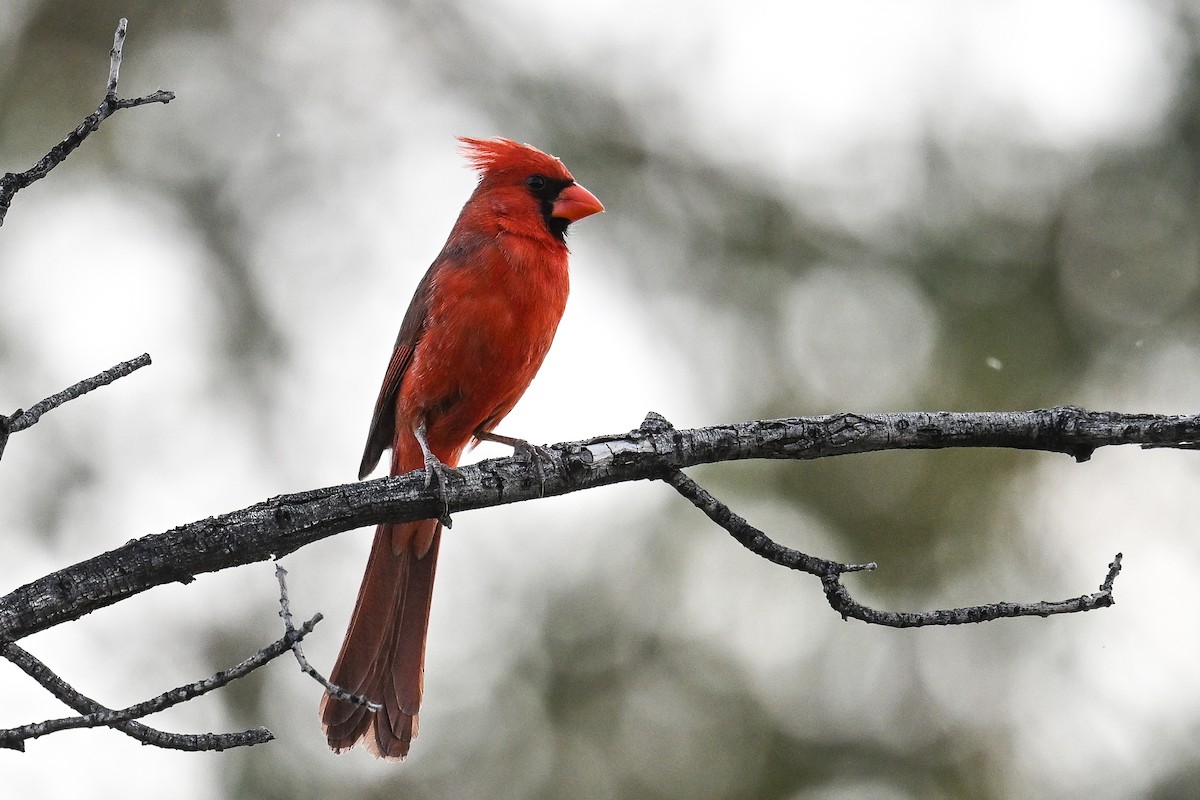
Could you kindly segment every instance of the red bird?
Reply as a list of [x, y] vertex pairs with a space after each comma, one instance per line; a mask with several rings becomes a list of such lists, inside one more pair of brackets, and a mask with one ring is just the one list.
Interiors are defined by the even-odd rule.
[[[568, 249], [564, 240], [568, 224], [604, 210], [600, 200], [576, 182], [561, 161], [530, 146], [505, 139], [483, 140], [461, 138], [466, 156], [480, 174], [479, 183], [462, 210], [442, 250], [419, 283], [402, 322], [374, 412], [358, 478], [372, 472], [386, 448], [392, 448], [392, 476], [424, 468], [427, 482], [444, 492], [444, 468], [452, 469], [471, 440], [490, 440], [528, 449], [527, 443], [491, 432], [524, 394], [550, 348], [568, 296]], [[378, 712], [325, 694], [319, 711], [330, 748], [341, 753], [362, 740], [373, 754], [390, 759], [404, 758], [416, 733], [423, 685], [424, 652], [441, 523], [433, 520], [380, 525], [377, 529], [352, 618], [330, 681], [382, 705]]]

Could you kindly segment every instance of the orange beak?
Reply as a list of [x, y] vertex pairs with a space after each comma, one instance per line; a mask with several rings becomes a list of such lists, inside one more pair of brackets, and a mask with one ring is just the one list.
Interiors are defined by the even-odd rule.
[[574, 222], [590, 215], [604, 211], [604, 206], [592, 193], [577, 183], [573, 183], [561, 191], [552, 205], [551, 217], [563, 219]]

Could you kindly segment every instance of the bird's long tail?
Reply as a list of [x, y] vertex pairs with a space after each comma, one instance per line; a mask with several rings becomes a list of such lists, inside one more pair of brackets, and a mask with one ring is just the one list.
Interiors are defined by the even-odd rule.
[[[416, 735], [422, 693], [425, 646], [441, 525], [436, 519], [378, 526], [356, 604], [338, 659], [330, 675], [331, 682], [352, 693], [364, 696], [383, 705], [376, 713], [358, 704], [323, 695], [319, 712], [330, 748], [341, 753], [362, 740], [374, 755], [390, 759], [402, 759], [408, 752], [412, 738]], [[393, 458], [393, 474], [400, 474], [414, 458], [411, 453], [397, 452]], [[418, 453], [410, 470], [423, 464]], [[398, 452], [412, 449], [398, 446]]]

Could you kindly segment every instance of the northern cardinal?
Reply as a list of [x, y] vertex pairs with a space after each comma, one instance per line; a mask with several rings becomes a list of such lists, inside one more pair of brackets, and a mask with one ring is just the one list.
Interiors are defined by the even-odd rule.
[[[528, 449], [527, 443], [491, 432], [525, 392], [547, 353], [564, 310], [568, 292], [568, 250], [564, 240], [568, 224], [604, 210], [600, 200], [576, 182], [561, 161], [530, 146], [505, 139], [482, 140], [461, 137], [464, 153], [480, 175], [477, 187], [464, 206], [442, 250], [419, 283], [405, 315], [378, 395], [358, 478], [372, 472], [385, 449], [392, 448], [392, 476], [424, 468], [427, 483], [444, 492], [445, 470], [452, 470], [471, 441], [490, 440]], [[416, 733], [422, 693], [425, 644], [441, 523], [433, 519], [399, 524], [381, 524], [377, 529], [352, 618], [330, 680], [342, 688], [382, 704], [378, 711], [325, 694], [319, 712], [330, 748], [341, 753], [362, 740], [373, 754], [390, 759], [405, 758]]]

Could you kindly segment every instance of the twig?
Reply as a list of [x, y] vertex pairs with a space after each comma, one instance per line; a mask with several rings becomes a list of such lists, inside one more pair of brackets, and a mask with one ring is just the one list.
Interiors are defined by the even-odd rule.
[[664, 469], [663, 479], [749, 550], [775, 564], [820, 577], [829, 604], [844, 618], [854, 618], [872, 624], [898, 628], [956, 625], [1027, 616], [1044, 617], [1059, 614], [1076, 613], [1113, 605], [1112, 586], [1121, 567], [1122, 554], [1117, 554], [1098, 592], [1067, 600], [1020, 603], [1005, 602], [921, 612], [898, 612], [875, 610], [854, 600], [839, 579], [843, 573], [876, 569], [876, 563], [849, 565], [809, 555], [776, 543], [676, 468]]
[[193, 735], [169, 733], [146, 727], [132, 721], [158, 712], [221, 688], [263, 666], [289, 650], [313, 629], [320, 619], [319, 615], [298, 628], [291, 627], [283, 638], [269, 645], [230, 669], [218, 672], [208, 678], [178, 687], [153, 698], [120, 710], [112, 710], [81, 694], [28, 652], [11, 642], [0, 647], [0, 654], [21, 668], [55, 696], [83, 715], [29, 724], [0, 731], [0, 748], [23, 750], [25, 741], [63, 730], [106, 726], [116, 728], [141, 741], [170, 749], [191, 750], [220, 750], [263, 743], [275, 737], [264, 727], [231, 734], [207, 734]]
[[21, 173], [6, 173], [0, 177], [0, 227], [3, 222], [15, 194], [45, 176], [68, 157], [89, 135], [99, 128], [100, 124], [117, 110], [153, 103], [168, 103], [176, 97], [173, 92], [160, 89], [148, 95], [135, 98], [118, 98], [117, 87], [128, 20], [122, 18], [118, 23], [110, 56], [110, 65], [104, 98], [94, 112], [88, 116], [58, 144], [54, 147], [33, 166]]
[[[272, 738], [269, 731], [263, 728], [228, 734], [181, 734], [162, 731], [132, 720], [111, 724], [113, 728], [145, 744], [171, 749], [190, 751], [220, 750], [266, 742]], [[2, 648], [2, 655], [29, 675], [58, 699], [77, 712], [86, 714], [110, 710], [75, 690], [37, 658], [11, 642]], [[9, 740], [0, 735], [0, 746], [24, 751], [24, 739]]]
[[[324, 687], [327, 693], [340, 700], [364, 706], [374, 712], [383, 707], [380, 703], [372, 701], [362, 695], [354, 694], [331, 682], [311, 666], [304, 655], [300, 640], [296, 639], [291, 648], [302, 671], [312, 677]], [[276, 565], [276, 575], [280, 588], [280, 610], [279, 614], [283, 621], [286, 634], [291, 634], [294, 629], [286, 582], [287, 571], [277, 560]], [[319, 613], [314, 616], [313, 621], [319, 621], [323, 616]]]
[[18, 410], [9, 416], [0, 415], [0, 459], [2, 457], [10, 434], [26, 429], [37, 423], [44, 414], [93, 390], [109, 384], [151, 363], [150, 354], [143, 354], [137, 358], [120, 363], [92, 377], [83, 380], [37, 403], [27, 410]]

